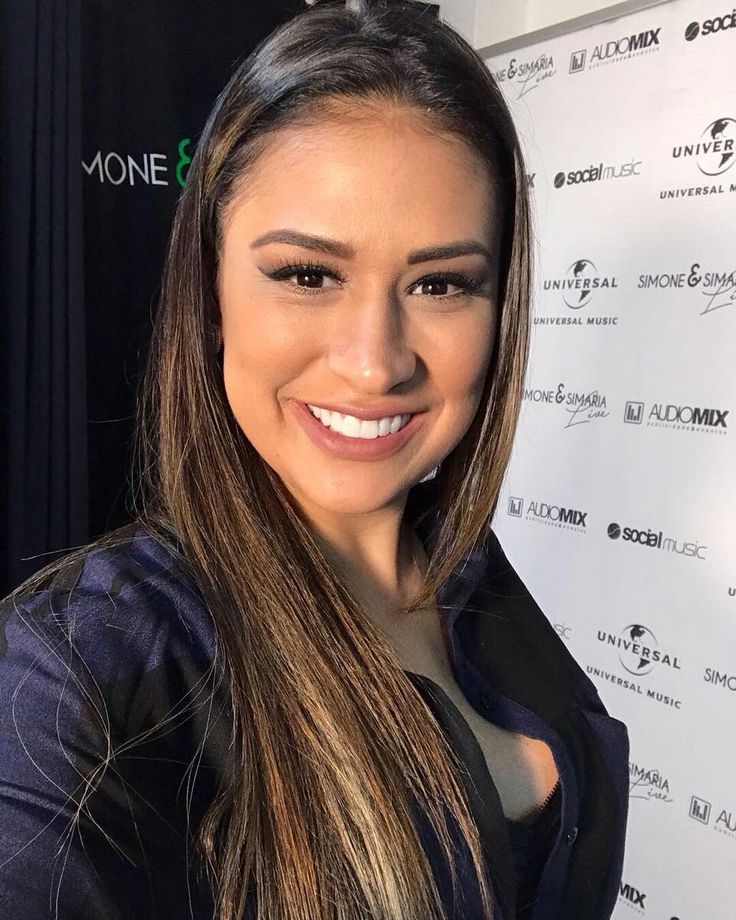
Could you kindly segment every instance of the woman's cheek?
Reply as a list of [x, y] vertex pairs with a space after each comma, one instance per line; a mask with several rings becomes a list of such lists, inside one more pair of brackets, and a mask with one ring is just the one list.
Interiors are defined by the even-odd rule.
[[476, 406], [482, 394], [490, 363], [495, 327], [494, 317], [481, 313], [466, 324], [464, 329], [455, 330], [449, 339], [453, 344], [452, 350], [445, 354], [444, 361], [437, 360], [437, 365], [444, 364], [444, 386], [448, 395], [452, 394], [457, 400], [466, 400]]
[[303, 322], [294, 321], [282, 315], [284, 311], [260, 303], [251, 310], [241, 310], [236, 321], [225, 330], [224, 384], [228, 399], [241, 425], [250, 418], [265, 419], [279, 411], [279, 400], [298, 394], [298, 380], [315, 359], [316, 354], [310, 331]]

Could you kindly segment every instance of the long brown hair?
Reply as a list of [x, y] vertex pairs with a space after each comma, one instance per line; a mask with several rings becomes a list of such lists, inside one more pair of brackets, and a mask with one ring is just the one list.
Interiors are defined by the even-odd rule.
[[[520, 407], [529, 336], [530, 238], [527, 183], [517, 136], [507, 107], [489, 71], [469, 43], [418, 3], [326, 3], [307, 9], [270, 35], [237, 67], [215, 103], [200, 138], [174, 218], [147, 367], [139, 394], [133, 500], [134, 517], [173, 552], [197, 583], [215, 625], [219, 651], [216, 663], [227, 686], [232, 728], [230, 757], [219, 793], [199, 830], [202, 857], [210, 876], [219, 920], [242, 918], [249, 888], [257, 889], [258, 920], [352, 920], [358, 916], [394, 920], [430, 920], [443, 916], [439, 895], [412, 816], [412, 802], [419, 803], [438, 838], [455, 882], [449, 814], [466, 838], [481, 888], [484, 916], [493, 916], [481, 843], [458, 777], [457, 759], [388, 642], [328, 562], [302, 514], [273, 470], [263, 461], [238, 427], [225, 396], [221, 367], [206, 335], [208, 323], [219, 318], [216, 290], [222, 215], [271, 131], [314, 115], [318, 106], [333, 99], [382, 100], [415, 108], [438, 130], [461, 139], [487, 162], [501, 201], [502, 245], [499, 310], [490, 368], [478, 412], [462, 441], [442, 463], [437, 477], [436, 506], [443, 521], [421, 590], [406, 611], [418, 610], [430, 602], [469, 549], [486, 539], [510, 453]], [[93, 547], [113, 545], [120, 535], [116, 530], [37, 572], [9, 597], [30, 591]]]

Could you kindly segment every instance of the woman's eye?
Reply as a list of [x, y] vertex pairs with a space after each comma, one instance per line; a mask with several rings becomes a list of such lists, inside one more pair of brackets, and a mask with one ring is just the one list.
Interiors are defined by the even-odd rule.
[[323, 272], [313, 270], [297, 272], [287, 278], [289, 281], [299, 287], [311, 288], [312, 289], [324, 287], [324, 280], [326, 276]]
[[325, 284], [326, 277], [339, 283], [343, 280], [336, 269], [323, 265], [309, 264], [285, 264], [266, 274], [273, 280], [286, 283], [290, 287], [295, 288], [300, 293], [304, 292], [317, 293], [331, 286]]
[[[434, 299], [447, 300], [465, 296], [473, 296], [480, 293], [483, 287], [483, 280], [456, 274], [445, 274], [425, 277], [413, 285], [420, 288], [419, 293], [430, 297]], [[455, 292], [450, 292], [447, 288], [455, 288]]]
[[443, 279], [438, 280], [434, 279], [421, 282], [422, 294], [433, 295], [446, 295], [449, 282]]

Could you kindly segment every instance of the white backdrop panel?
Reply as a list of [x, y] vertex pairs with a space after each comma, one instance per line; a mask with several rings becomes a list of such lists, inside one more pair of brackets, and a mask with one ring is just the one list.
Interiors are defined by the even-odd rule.
[[610, 712], [628, 724], [632, 743], [630, 821], [622, 888], [614, 918], [641, 916], [657, 920], [735, 920], [736, 908], [736, 369], [736, 8], [713, 0], [676, 0], [487, 60], [511, 105], [525, 152], [535, 210], [537, 260], [531, 358], [521, 422], [495, 525], [508, 555], [575, 656], [593, 680]]

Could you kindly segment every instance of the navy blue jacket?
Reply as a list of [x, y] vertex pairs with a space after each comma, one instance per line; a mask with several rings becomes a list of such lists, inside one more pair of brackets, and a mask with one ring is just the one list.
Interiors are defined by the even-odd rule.
[[[215, 642], [212, 622], [193, 583], [179, 569], [171, 553], [135, 523], [124, 546], [91, 552], [69, 581], [0, 607], [0, 916], [5, 920], [144, 920], [204, 920], [213, 916], [212, 895], [201, 873], [190, 866], [192, 838], [186, 811], [194, 827], [214, 797], [229, 730], [207, 704]], [[495, 533], [489, 531], [489, 548], [468, 553], [437, 600], [456, 609], [447, 615], [453, 671], [467, 698], [478, 711], [502, 727], [544, 739], [553, 750], [562, 789], [562, 822], [542, 871], [530, 920], [609, 920], [616, 902], [622, 871], [628, 800], [628, 733], [624, 723], [608, 715], [592, 682], [577, 664], [504, 555]], [[481, 832], [497, 920], [515, 920], [514, 860], [499, 798], [476, 738], [442, 689], [427, 677], [408, 672], [465, 764], [470, 807]], [[465, 880], [462, 905], [450, 905], [449, 885], [430, 834], [422, 832], [424, 843], [452, 920], [475, 920], [479, 915], [472, 873], [461, 849], [458, 870]], [[430, 550], [439, 521], [430, 515], [415, 526]], [[76, 805], [94, 771], [103, 773], [78, 818]], [[422, 488], [413, 489], [407, 510], [416, 516]], [[146, 731], [168, 715], [166, 730]]]

